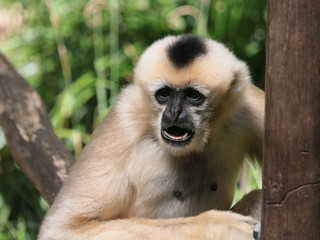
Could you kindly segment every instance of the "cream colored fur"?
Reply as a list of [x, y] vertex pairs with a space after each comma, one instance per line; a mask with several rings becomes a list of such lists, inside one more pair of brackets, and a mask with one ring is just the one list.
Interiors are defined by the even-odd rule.
[[[74, 167], [44, 221], [39, 234], [39, 240], [63, 240], [164, 239], [252, 239], [252, 231], [256, 221], [251, 218], [227, 211], [231, 204], [237, 179], [244, 158], [247, 154], [261, 162], [264, 103], [264, 93], [251, 84], [246, 65], [237, 58], [221, 44], [211, 40], [205, 40], [210, 53], [197, 58], [185, 68], [177, 69], [170, 63], [165, 54], [165, 48], [178, 37], [167, 37], [155, 43], [145, 51], [135, 69], [135, 82], [123, 90], [113, 108], [101, 125], [97, 128]], [[194, 138], [190, 144], [183, 148], [173, 147], [163, 142], [160, 136], [160, 119], [164, 108], [154, 100], [155, 90], [166, 84], [177, 87], [191, 85], [205, 95], [206, 101], [200, 108], [190, 107], [197, 131]], [[210, 186], [213, 182], [217, 182], [217, 191], [210, 191]], [[173, 192], [178, 189], [182, 191], [182, 197], [175, 197]]]

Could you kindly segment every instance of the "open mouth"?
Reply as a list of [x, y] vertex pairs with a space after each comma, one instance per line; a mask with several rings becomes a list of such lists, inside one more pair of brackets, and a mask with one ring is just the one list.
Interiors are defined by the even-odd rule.
[[164, 128], [161, 132], [162, 138], [167, 141], [169, 141], [173, 143], [185, 143], [189, 141], [192, 137], [193, 136], [193, 132], [187, 129], [181, 127], [175, 126], [171, 126], [167, 128]]

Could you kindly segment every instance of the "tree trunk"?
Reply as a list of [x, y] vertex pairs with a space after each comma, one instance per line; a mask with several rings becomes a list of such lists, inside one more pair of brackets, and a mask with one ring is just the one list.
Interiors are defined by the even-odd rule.
[[18, 164], [22, 169], [48, 203], [52, 203], [64, 180], [68, 173], [68, 171], [74, 160], [73, 156], [65, 149], [63, 145], [54, 133], [43, 104], [39, 96], [36, 92], [14, 69], [4, 56], [0, 54], [0, 124], [4, 131], [10, 152]]
[[320, 233], [320, 0], [268, 0], [267, 66], [266, 71], [266, 110], [264, 154], [263, 199], [262, 240], [284, 240], [319, 239]]

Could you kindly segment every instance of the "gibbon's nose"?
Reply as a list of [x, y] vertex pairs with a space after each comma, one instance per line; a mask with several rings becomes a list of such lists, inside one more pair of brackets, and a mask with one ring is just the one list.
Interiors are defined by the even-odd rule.
[[182, 102], [181, 98], [178, 97], [173, 99], [171, 100], [173, 101], [168, 102], [167, 106], [163, 114], [163, 121], [168, 124], [180, 123], [180, 124], [186, 121], [187, 119], [187, 112], [184, 108], [183, 101]]

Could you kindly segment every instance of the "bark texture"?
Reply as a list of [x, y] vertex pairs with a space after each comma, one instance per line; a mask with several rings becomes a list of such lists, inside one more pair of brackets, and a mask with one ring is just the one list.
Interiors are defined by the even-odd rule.
[[269, 240], [299, 240], [303, 239], [314, 240], [319, 239], [320, 233], [320, 46], [319, 42], [320, 32], [320, 0], [268, 0], [267, 64], [266, 93], [266, 109], [264, 153], [264, 176], [263, 183], [264, 195], [262, 229], [262, 239]]
[[75, 160], [71, 153], [67, 151], [63, 145], [54, 133], [43, 103], [36, 91], [18, 74], [13, 67], [4, 56], [0, 53], [0, 122], [6, 138], [10, 153], [19, 165], [49, 204], [52, 203], [64, 180], [72, 164]]

